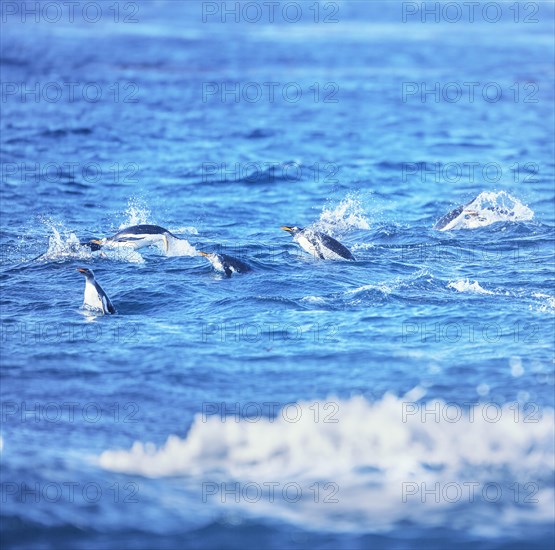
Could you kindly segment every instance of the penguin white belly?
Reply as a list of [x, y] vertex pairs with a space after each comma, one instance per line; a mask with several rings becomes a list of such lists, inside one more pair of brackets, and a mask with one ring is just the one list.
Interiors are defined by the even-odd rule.
[[94, 285], [87, 281], [86, 283], [84, 295], [84, 301], [83, 305], [89, 308], [103, 311], [107, 310], [101, 297], [97, 291]]
[[324, 259], [331, 260], [340, 260], [344, 259], [344, 258], [332, 250], [327, 248], [323, 246], [322, 245], [319, 249]]
[[445, 231], [461, 229], [474, 229], [488, 224], [488, 220], [485, 218], [478, 215], [473, 211], [464, 211], [456, 217], [443, 227], [439, 231]]
[[298, 243], [300, 247], [314, 256], [318, 258], [320, 257], [319, 250], [303, 235], [297, 235], [294, 240]]
[[216, 270], [221, 272], [225, 272], [225, 268], [220, 258], [217, 257], [210, 260], [213, 266]]
[[130, 235], [129, 237], [123, 236], [117, 240], [109, 241], [106, 244], [111, 247], [117, 248], [122, 247], [129, 247], [136, 250], [142, 248], [161, 243], [164, 247], [164, 250], [168, 248], [165, 235], [155, 234], [157, 235], [147, 235], [138, 237], [134, 235]]

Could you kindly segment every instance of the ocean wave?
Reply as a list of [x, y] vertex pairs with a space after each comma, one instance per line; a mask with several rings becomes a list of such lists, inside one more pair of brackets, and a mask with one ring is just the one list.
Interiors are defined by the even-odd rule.
[[496, 293], [485, 289], [476, 281], [472, 284], [468, 278], [464, 280], [459, 280], [451, 282], [447, 285], [448, 288], [452, 288], [460, 292], [464, 292], [480, 294], [487, 294], [492, 295]]
[[[400, 521], [411, 521], [431, 525], [450, 525], [454, 511], [460, 514], [460, 526], [475, 532], [489, 528], [496, 536], [521, 523], [550, 521], [554, 499], [552, 454], [554, 442], [553, 409], [545, 409], [531, 421], [515, 417], [514, 405], [477, 404], [467, 410], [442, 401], [419, 402], [424, 390], [417, 388], [402, 398], [387, 394], [373, 404], [362, 397], [291, 404], [281, 409], [275, 418], [237, 419], [197, 415], [185, 438], [171, 434], [162, 447], [137, 441], [130, 450], [106, 450], [96, 460], [106, 470], [154, 478], [182, 477], [187, 484], [196, 479], [200, 483], [210, 482], [213, 489], [223, 484], [256, 484], [258, 488], [271, 481], [281, 487], [292, 482], [307, 491], [316, 484], [338, 498], [316, 502], [311, 493], [292, 506], [281, 492], [272, 502], [227, 499], [226, 505], [255, 515], [269, 516], [309, 527], [335, 531], [348, 530], [374, 532], [392, 529]], [[536, 496], [525, 504], [515, 500], [510, 488], [516, 481]], [[484, 487], [494, 487], [503, 494], [493, 504]], [[453, 496], [474, 486], [473, 501], [461, 496], [455, 501]], [[492, 525], [490, 515], [495, 514], [498, 520]]]

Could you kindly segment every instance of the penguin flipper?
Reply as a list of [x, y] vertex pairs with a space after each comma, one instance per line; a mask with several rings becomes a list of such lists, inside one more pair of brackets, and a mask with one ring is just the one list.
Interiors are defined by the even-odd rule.
[[116, 312], [115, 308], [114, 307], [109, 298], [105, 295], [103, 297], [102, 295], [102, 300], [104, 308], [104, 310], [111, 314], [115, 314]]

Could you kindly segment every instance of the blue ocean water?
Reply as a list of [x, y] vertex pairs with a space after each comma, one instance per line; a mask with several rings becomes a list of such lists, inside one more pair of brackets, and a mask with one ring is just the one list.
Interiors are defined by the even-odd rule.
[[[32, 2], [3, 3], [1, 40], [2, 288], [2, 543], [5, 548], [509, 548], [550, 548], [554, 541], [554, 212], [553, 6], [549, 3], [495, 3], [503, 17], [449, 13], [422, 15], [422, 2], [293, 2], [270, 23], [264, 2], [233, 15], [235, 2], [92, 2], [102, 13], [77, 11], [71, 21], [62, 2], [23, 17]], [[125, 249], [92, 253], [78, 242], [142, 222], [162, 225], [184, 240], [179, 250]], [[351, 248], [356, 262], [319, 262], [301, 250], [279, 226], [315, 226]], [[84, 282], [76, 267], [91, 267], [119, 313], [98, 317], [82, 310]], [[477, 197], [483, 226], [440, 232], [433, 225], [446, 212]], [[197, 251], [227, 252], [251, 264], [253, 272], [224, 278]]]

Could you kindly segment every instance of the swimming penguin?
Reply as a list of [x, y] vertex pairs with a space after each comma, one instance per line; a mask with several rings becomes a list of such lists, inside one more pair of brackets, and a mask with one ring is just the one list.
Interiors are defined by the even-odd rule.
[[104, 314], [115, 314], [116, 311], [109, 298], [102, 288], [95, 279], [94, 274], [91, 270], [84, 268], [78, 268], [77, 270], [85, 276], [86, 280], [84, 295], [84, 301], [83, 306], [87, 308], [100, 311]]
[[143, 224], [128, 227], [120, 231], [113, 236], [101, 239], [91, 239], [89, 242], [92, 250], [94, 251], [93, 246], [114, 248], [123, 246], [130, 247], [136, 250], [145, 247], [160, 243], [164, 244], [164, 250], [167, 253], [172, 242], [181, 240], [166, 229], [156, 225]]
[[441, 231], [445, 231], [462, 227], [468, 227], [472, 225], [471, 219], [478, 217], [478, 212], [468, 207], [479, 197], [477, 196], [467, 203], [459, 206], [440, 218], [434, 226], [434, 229]]
[[351, 252], [343, 245], [331, 237], [323, 233], [315, 231], [309, 228], [301, 228], [294, 226], [282, 226], [281, 229], [290, 233], [295, 241], [305, 250], [317, 258], [332, 260], [341, 260], [339, 259], [356, 260]]
[[434, 226], [434, 229], [442, 231], [461, 229], [473, 229], [486, 226], [498, 221], [502, 221], [503, 216], [506, 221], [512, 221], [511, 218], [514, 219], [515, 213], [509, 209], [497, 205], [487, 206], [479, 202], [473, 209], [473, 204], [479, 200], [480, 194], [469, 202], [454, 209], [439, 219]]
[[225, 273], [226, 277], [231, 277], [232, 273], [244, 273], [252, 270], [250, 266], [243, 262], [226, 254], [199, 252], [199, 254], [207, 258], [216, 270]]

